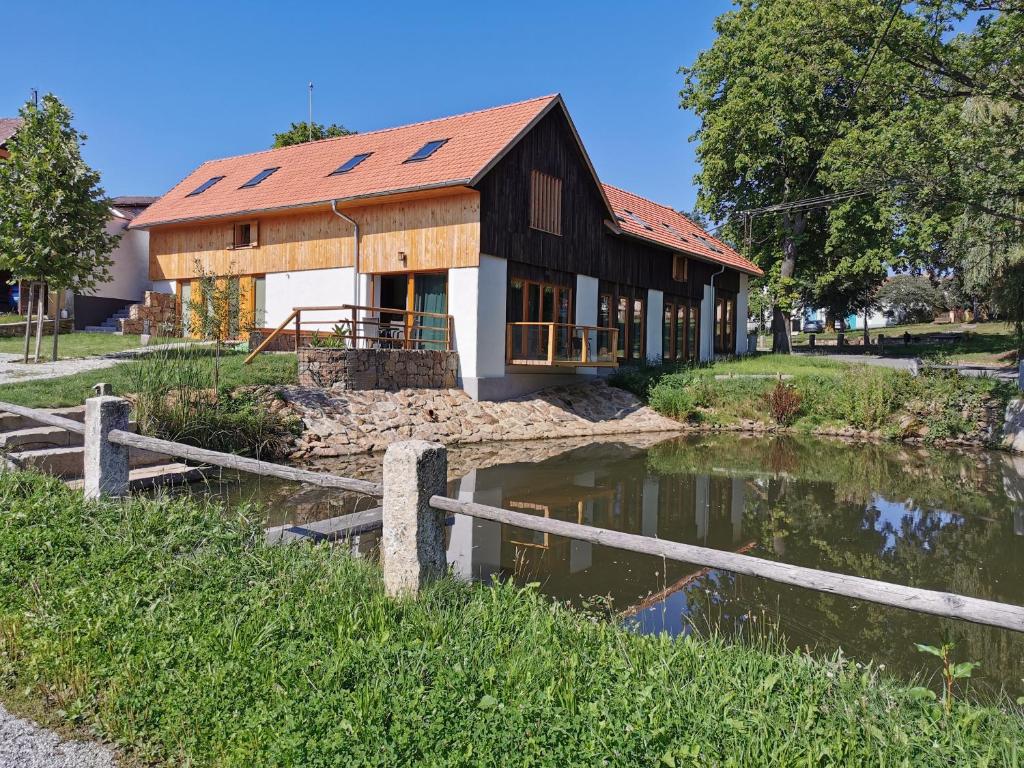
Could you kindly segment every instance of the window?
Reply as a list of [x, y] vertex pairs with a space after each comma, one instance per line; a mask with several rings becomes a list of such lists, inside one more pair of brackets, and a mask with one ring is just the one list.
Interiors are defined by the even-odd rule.
[[662, 225], [672, 234], [679, 238], [681, 241], [686, 242], [687, 239], [684, 235], [671, 225], [663, 222]]
[[242, 185], [238, 189], [250, 188], [258, 185], [271, 175], [277, 171], [280, 167], [274, 167], [262, 170], [258, 174]]
[[530, 217], [530, 228], [561, 236], [562, 230], [562, 183], [561, 179], [533, 169], [531, 176]]
[[232, 249], [257, 247], [257, 236], [258, 226], [256, 222], [241, 222], [233, 225], [233, 230]]
[[617, 301], [616, 320], [616, 327], [618, 330], [617, 356], [624, 359], [626, 355], [629, 327], [629, 305], [630, 301], [627, 296], [620, 296]]
[[195, 196], [201, 194], [224, 178], [224, 176], [216, 176], [209, 179], [187, 195], [185, 196]]
[[447, 143], [448, 139], [442, 139], [428, 142], [407, 159], [405, 162], [421, 161], [429, 158], [441, 147]]
[[715, 300], [714, 333], [714, 352], [718, 354], [735, 354], [735, 315], [736, 301], [735, 296], [717, 296]]
[[653, 227], [638, 215], [628, 210], [623, 212], [626, 217], [636, 224], [647, 230], [653, 231]]
[[701, 235], [696, 235], [696, 238], [700, 241], [711, 250], [716, 253], [722, 253], [721, 249], [709, 240]]
[[663, 361], [683, 362], [697, 359], [699, 351], [696, 347], [697, 343], [697, 324], [699, 320], [699, 303], [692, 299], [671, 299], [666, 296], [663, 323]]
[[634, 298], [632, 303], [633, 311], [631, 322], [630, 353], [631, 360], [640, 361], [644, 358], [645, 339], [644, 328], [645, 328], [644, 317], [644, 300], [640, 298]]
[[[507, 304], [507, 322], [521, 324], [510, 327], [511, 358], [518, 360], [547, 360], [549, 333], [547, 324], [554, 323], [563, 326], [572, 324], [573, 312], [572, 289], [557, 284], [519, 279], [510, 277]], [[556, 328], [556, 357], [568, 355], [571, 342], [571, 334], [564, 328]]]
[[688, 282], [688, 265], [689, 261], [687, 257], [676, 254], [673, 258], [673, 280], [680, 282]]
[[343, 174], [347, 173], [355, 168], [373, 154], [369, 152], [355, 155], [340, 166], [329, 175], [331, 176]]
[[[641, 361], [646, 354], [645, 317], [646, 299], [647, 290], [632, 286], [608, 284], [602, 287], [598, 303], [598, 326], [617, 328], [616, 355], [622, 361]], [[613, 314], [609, 318], [608, 307]], [[659, 322], [655, 317], [654, 322]]]

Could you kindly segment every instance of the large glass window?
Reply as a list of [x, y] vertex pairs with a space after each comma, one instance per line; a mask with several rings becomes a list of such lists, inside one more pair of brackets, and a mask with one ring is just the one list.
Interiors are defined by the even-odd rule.
[[638, 361], [642, 360], [644, 355], [644, 344], [645, 340], [644, 335], [645, 322], [644, 317], [644, 300], [640, 298], [633, 298], [633, 311], [631, 325], [632, 332], [631, 335], [630, 355], [631, 359]]
[[626, 355], [629, 326], [629, 298], [625, 296], [620, 296], [617, 303], [616, 318], [616, 328], [618, 329], [617, 356], [623, 359]]
[[700, 352], [699, 349], [700, 308], [698, 303], [695, 302], [689, 306], [689, 318], [687, 326], [687, 360], [698, 360]]
[[[544, 360], [548, 358], [549, 323], [568, 325], [572, 323], [573, 310], [571, 289], [555, 284], [512, 278], [509, 282], [509, 292], [507, 308], [507, 318], [510, 325], [511, 358], [519, 360]], [[572, 336], [571, 329], [557, 326], [555, 336], [559, 356], [568, 354]]]
[[716, 296], [715, 304], [714, 327], [714, 350], [716, 354], [735, 354], [735, 327], [736, 319], [735, 314], [736, 300], [734, 296]]

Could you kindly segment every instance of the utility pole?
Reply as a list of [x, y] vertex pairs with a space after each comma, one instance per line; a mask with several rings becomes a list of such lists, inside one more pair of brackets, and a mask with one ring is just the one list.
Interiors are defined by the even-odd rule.
[[39, 102], [38, 90], [39, 89], [35, 88], [30, 89], [31, 97], [33, 101], [35, 107], [38, 108]]
[[313, 94], [313, 83], [311, 80], [308, 85], [308, 141], [312, 141], [313, 108], [312, 104]]

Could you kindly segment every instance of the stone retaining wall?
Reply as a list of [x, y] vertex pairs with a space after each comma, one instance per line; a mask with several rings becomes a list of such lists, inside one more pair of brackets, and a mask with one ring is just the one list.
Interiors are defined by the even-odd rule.
[[298, 351], [298, 381], [300, 386], [338, 389], [351, 391], [372, 390], [396, 391], [406, 389], [449, 389], [455, 387], [458, 367], [458, 355], [454, 352], [429, 350], [350, 349], [307, 347]]
[[[23, 337], [25, 333], [25, 322], [19, 322], [0, 324], [0, 337], [4, 338], [17, 337]], [[66, 334], [74, 331], [74, 323], [73, 319], [60, 320], [60, 334]], [[52, 335], [54, 323], [54, 320], [44, 320], [43, 335]], [[33, 320], [32, 334], [34, 339], [37, 323]]]
[[170, 331], [177, 328], [179, 321], [177, 307], [177, 297], [173, 294], [168, 294], [152, 291], [146, 291], [144, 295], [144, 302], [140, 304], [134, 304], [129, 307], [129, 317], [124, 319], [120, 320], [120, 331], [125, 334], [140, 334], [144, 333], [148, 321], [150, 334], [155, 334]]

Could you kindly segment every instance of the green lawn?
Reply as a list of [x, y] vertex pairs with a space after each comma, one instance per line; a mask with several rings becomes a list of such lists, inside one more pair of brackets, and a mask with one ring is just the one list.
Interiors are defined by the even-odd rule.
[[[96, 356], [140, 347], [140, 339], [138, 335], [123, 335], [77, 331], [69, 334], [61, 334], [58, 343], [58, 351], [59, 359], [69, 359]], [[0, 338], [0, 353], [22, 353], [24, 349], [24, 337]], [[42, 338], [41, 358], [49, 361], [52, 350], [52, 336], [47, 335]], [[34, 354], [35, 340], [34, 335], [31, 341], [30, 354]], [[157, 343], [155, 339], [150, 343]]]
[[980, 707], [959, 692], [948, 714], [928, 689], [911, 690], [847, 660], [817, 660], [756, 636], [742, 646], [720, 640], [639, 636], [610, 621], [585, 617], [553, 603], [534, 589], [435, 581], [418, 600], [388, 600], [377, 565], [349, 556], [342, 547], [304, 545], [267, 547], [261, 532], [216, 507], [185, 499], [136, 500], [126, 503], [86, 503], [57, 480], [27, 473], [0, 474], [0, 673], [0, 697], [17, 707], [30, 699], [47, 705], [50, 717], [116, 743], [146, 765], [289, 766], [505, 766], [1020, 765], [1024, 755], [1024, 720], [1012, 702]]
[[[885, 355], [895, 357], [930, 357], [951, 362], [976, 363], [990, 365], [1016, 365], [1016, 352], [1012, 325], [1001, 322], [976, 323], [915, 324], [876, 329], [871, 329], [870, 334], [873, 341], [881, 332], [892, 345], [886, 347]], [[964, 333], [963, 339], [953, 343], [927, 342], [924, 337], [937, 333]], [[806, 347], [808, 334], [800, 333], [793, 336], [794, 345], [800, 348]], [[863, 337], [860, 330], [846, 331], [846, 340], [857, 342]], [[835, 340], [836, 334], [833, 330], [814, 335], [821, 340]], [[903, 345], [903, 339], [908, 332], [911, 337], [911, 344]], [[855, 355], [859, 347], [853, 346], [845, 351]]]
[[25, 317], [17, 313], [11, 313], [0, 313], [0, 325], [5, 324], [9, 324], [23, 322]]
[[[115, 394], [125, 394], [131, 390], [131, 380], [128, 374], [130, 361], [106, 369], [53, 379], [21, 382], [0, 386], [0, 400], [30, 407], [57, 407], [79, 405], [90, 395], [93, 385], [100, 381], [110, 383]], [[243, 365], [246, 354], [238, 352], [227, 352], [222, 355], [221, 370], [221, 387], [253, 385], [294, 383], [296, 379], [296, 362], [294, 353], [261, 354], [248, 366]], [[209, 370], [213, 367], [212, 349], [204, 362]]]

